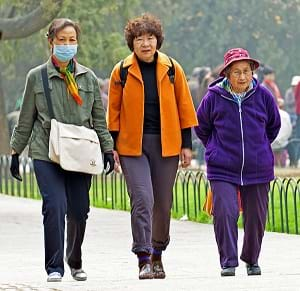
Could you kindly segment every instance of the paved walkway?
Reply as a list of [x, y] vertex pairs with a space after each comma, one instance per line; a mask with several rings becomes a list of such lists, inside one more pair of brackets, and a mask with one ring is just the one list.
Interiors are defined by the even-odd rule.
[[300, 236], [271, 233], [266, 233], [264, 240], [260, 263], [263, 272], [262, 276], [248, 277], [242, 261], [234, 277], [220, 277], [217, 250], [214, 238], [212, 225], [207, 225], [184, 221], [172, 221], [171, 228], [171, 243], [164, 256], [164, 260], [167, 276], [166, 280], [148, 280], [140, 281], [137, 277], [137, 262], [135, 256], [130, 252], [131, 242], [130, 217], [128, 212], [115, 211], [92, 208], [88, 222], [85, 242], [83, 248], [83, 255], [84, 267], [88, 274], [88, 280], [84, 282], [77, 282], [72, 279], [68, 269], [61, 283], [46, 283], [46, 274], [43, 268], [43, 234], [41, 208], [41, 201], [37, 201], [0, 195], [0, 290], [64, 290], [68, 291], [77, 290], [84, 291], [93, 290], [170, 290], [175, 291], [179, 290], [248, 291], [277, 291], [281, 290], [292, 291], [300, 291]]

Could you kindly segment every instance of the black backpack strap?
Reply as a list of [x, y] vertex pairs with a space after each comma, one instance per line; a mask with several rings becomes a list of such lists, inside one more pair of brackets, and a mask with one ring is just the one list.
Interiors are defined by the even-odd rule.
[[52, 104], [50, 95], [50, 91], [49, 87], [47, 71], [47, 66], [46, 64], [42, 66], [41, 72], [43, 84], [45, 95], [47, 103], [50, 119], [53, 119], [54, 117], [53, 107]]
[[124, 60], [122, 60], [120, 64], [120, 83], [122, 87], [123, 88], [124, 88], [126, 83], [128, 72], [128, 67], [124, 68], [123, 64], [124, 62]]
[[[124, 88], [126, 83], [128, 72], [128, 68], [130, 67], [125, 67], [125, 69], [123, 65], [124, 61], [123, 59], [120, 64], [120, 83], [123, 89]], [[167, 73], [169, 77], [171, 83], [174, 84], [175, 78], [175, 68], [174, 63], [171, 57], [169, 57], [169, 59], [171, 63], [171, 67], [169, 67], [168, 73]]]
[[171, 57], [169, 57], [169, 59], [171, 63], [172, 66], [170, 68], [169, 66], [168, 75], [171, 83], [174, 84], [175, 78], [175, 68], [174, 63]]

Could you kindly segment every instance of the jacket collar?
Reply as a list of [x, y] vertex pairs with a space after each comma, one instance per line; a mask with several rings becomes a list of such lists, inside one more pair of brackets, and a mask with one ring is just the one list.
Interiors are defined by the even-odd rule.
[[[156, 51], [158, 55], [157, 59], [157, 63], [159, 63], [166, 66], [171, 67], [172, 65], [170, 61], [168, 56], [166, 54], [159, 52], [161, 51]], [[137, 58], [135, 54], [133, 53], [132, 53], [124, 59], [123, 67], [128, 67], [136, 63], [137, 63]]]
[[[227, 96], [227, 97], [232, 98], [232, 95], [226, 90], [218, 85], [218, 83], [221, 83], [224, 79], [226, 77], [219, 77], [209, 85], [208, 90], [211, 91], [212, 91], [220, 95]], [[247, 92], [245, 96], [246, 97], [253, 94], [251, 93], [254, 91], [256, 91], [259, 86], [259, 82], [253, 76], [253, 88], [248, 91]]]
[[[167, 55], [158, 51], [157, 52], [158, 56], [157, 57], [157, 72], [158, 80], [160, 81], [168, 71], [169, 67], [173, 66], [172, 65]], [[124, 59], [123, 66], [124, 68], [129, 67], [127, 72], [129, 72], [137, 78], [142, 81], [142, 78], [137, 59], [136, 55], [133, 53]]]
[[[50, 57], [47, 62], [47, 70], [49, 77], [50, 78], [54, 77], [58, 77], [61, 78], [61, 74], [56, 70], [51, 60], [51, 57]], [[83, 66], [76, 62], [75, 69], [75, 77], [82, 74], [87, 73], [87, 69]]]

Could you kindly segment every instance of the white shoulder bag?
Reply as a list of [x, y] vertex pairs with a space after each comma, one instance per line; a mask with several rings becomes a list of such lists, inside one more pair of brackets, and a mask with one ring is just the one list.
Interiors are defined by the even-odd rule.
[[95, 131], [86, 127], [63, 123], [58, 121], [54, 118], [54, 114], [49, 90], [47, 70], [46, 65], [42, 69], [42, 75], [43, 85], [48, 107], [49, 113], [51, 120], [51, 127], [49, 141], [49, 159], [58, 164], [65, 170], [85, 173], [94, 174], [100, 174], [103, 170], [103, 163], [101, 149], [99, 139]]

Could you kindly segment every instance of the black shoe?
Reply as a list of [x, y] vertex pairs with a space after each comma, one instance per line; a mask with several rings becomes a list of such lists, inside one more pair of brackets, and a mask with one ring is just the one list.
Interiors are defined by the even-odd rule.
[[258, 265], [257, 263], [253, 264], [246, 264], [247, 272], [247, 273], [249, 276], [254, 275], [261, 275], [261, 269]]
[[235, 267], [226, 267], [222, 269], [221, 272], [221, 276], [235, 276]]
[[148, 263], [141, 265], [139, 268], [139, 279], [153, 279], [154, 277], [151, 267], [151, 264], [149, 263]]

